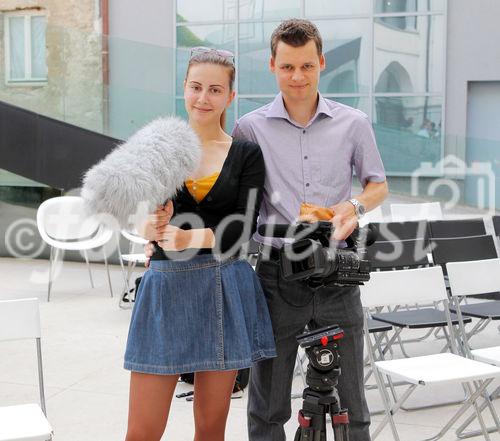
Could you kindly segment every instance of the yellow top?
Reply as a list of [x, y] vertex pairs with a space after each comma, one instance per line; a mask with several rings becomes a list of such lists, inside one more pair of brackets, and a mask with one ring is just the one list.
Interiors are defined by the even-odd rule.
[[211, 189], [217, 180], [219, 176], [220, 172], [216, 172], [211, 175], [194, 180], [195, 179], [187, 179], [185, 182], [186, 187], [195, 200], [199, 202], [203, 200]]

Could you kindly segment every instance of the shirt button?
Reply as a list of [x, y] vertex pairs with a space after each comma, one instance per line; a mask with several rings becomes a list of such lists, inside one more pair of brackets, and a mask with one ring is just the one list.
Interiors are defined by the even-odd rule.
[[306, 183], [306, 187], [309, 187], [311, 185], [308, 183]]
[[307, 160], [308, 158], [307, 154], [305, 157], [304, 155], [304, 159]]
[[306, 132], [305, 128], [302, 132], [304, 135]]

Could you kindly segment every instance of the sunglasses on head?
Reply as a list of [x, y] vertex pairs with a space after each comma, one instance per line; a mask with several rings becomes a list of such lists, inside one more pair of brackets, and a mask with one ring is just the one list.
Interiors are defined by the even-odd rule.
[[235, 56], [232, 52], [228, 50], [211, 48], [202, 46], [197, 46], [199, 47], [193, 47], [190, 52], [190, 59], [197, 55], [205, 53], [209, 53], [213, 52], [219, 56], [223, 58], [227, 59], [232, 63], [234, 64], [234, 60]]

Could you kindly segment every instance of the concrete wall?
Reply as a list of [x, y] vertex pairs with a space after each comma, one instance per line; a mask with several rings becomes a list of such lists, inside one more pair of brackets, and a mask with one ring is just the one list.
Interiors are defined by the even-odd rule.
[[[102, 132], [102, 67], [101, 38], [98, 32], [98, 13], [95, 0], [67, 0], [63, 2], [59, 0], [3, 0], [0, 4], [0, 83], [0, 100], [90, 129]], [[46, 42], [46, 59], [48, 70], [48, 82], [38, 85], [6, 84], [5, 79], [4, 27], [3, 13], [25, 10], [28, 14], [31, 10], [45, 13], [47, 17]]]

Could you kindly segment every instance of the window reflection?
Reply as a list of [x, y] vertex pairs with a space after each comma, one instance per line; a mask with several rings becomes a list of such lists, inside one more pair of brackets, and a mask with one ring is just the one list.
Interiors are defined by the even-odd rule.
[[252, 19], [260, 20], [265, 19], [279, 19], [281, 20], [294, 17], [300, 17], [300, 0], [239, 0], [240, 9], [239, 10], [239, 16], [241, 20]]
[[305, 12], [306, 16], [313, 16], [315, 17], [329, 15], [347, 15], [369, 13], [371, 6], [371, 2], [364, 0], [305, 0]]
[[271, 53], [269, 43], [272, 32], [279, 23], [241, 23], [240, 28], [239, 46], [240, 54], [238, 67], [239, 75], [239, 93], [244, 94], [273, 94], [278, 92], [274, 76], [269, 70], [268, 66]]
[[444, 25], [442, 16], [420, 16], [415, 18], [417, 24], [415, 30], [411, 32], [389, 25], [377, 17], [374, 27], [374, 89], [376, 93], [389, 93], [442, 92], [442, 80], [444, 68], [443, 55], [444, 51]]
[[409, 13], [414, 12], [435, 12], [444, 10], [444, 0], [375, 0], [375, 13], [394, 13], [405, 12]]
[[235, 50], [235, 43], [236, 25], [198, 25], [196, 26], [182, 25], [177, 27], [177, 63], [176, 67], [177, 73], [177, 86], [176, 90], [177, 95], [182, 95], [183, 83], [189, 59], [191, 48], [197, 46], [204, 46], [230, 50], [233, 54]]
[[441, 130], [442, 100], [437, 97], [376, 97], [373, 121], [374, 128], [382, 158], [387, 171], [400, 173], [405, 172], [409, 173], [420, 167], [421, 162], [435, 162], [440, 159], [441, 149]]
[[236, 18], [236, 1], [218, 0], [203, 1], [193, 0], [177, 0], [177, 22], [201, 22], [206, 21], [229, 20]]
[[356, 20], [323, 20], [316, 22], [317, 26], [323, 37], [323, 49], [326, 61], [326, 69], [321, 73], [320, 89], [321, 93], [366, 93], [369, 89], [369, 79], [370, 31], [370, 21], [366, 19], [358, 19]]

